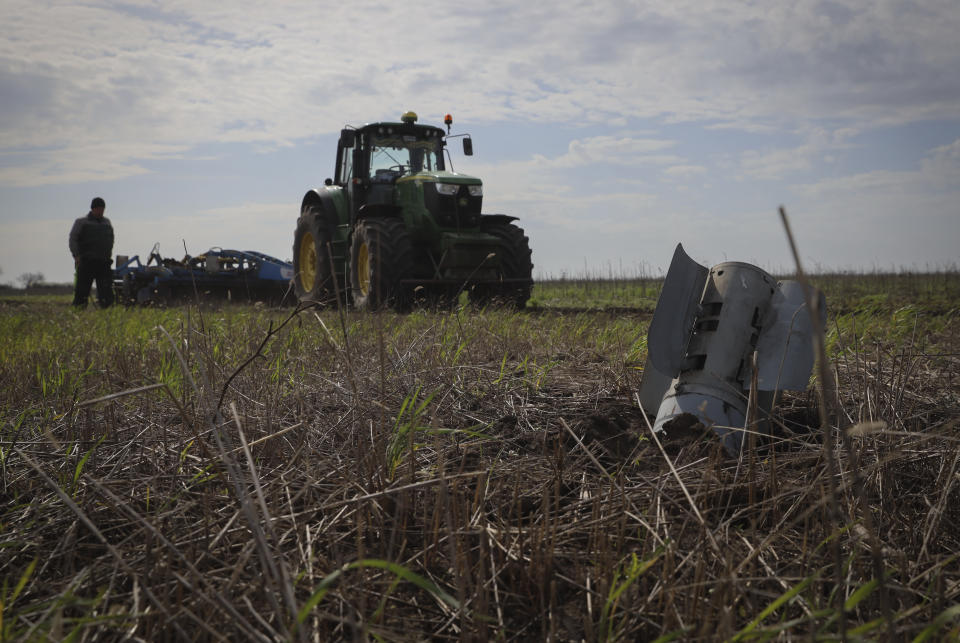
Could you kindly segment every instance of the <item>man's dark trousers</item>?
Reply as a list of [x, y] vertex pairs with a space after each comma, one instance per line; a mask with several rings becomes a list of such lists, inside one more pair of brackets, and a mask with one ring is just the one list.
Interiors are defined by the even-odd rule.
[[97, 287], [97, 299], [102, 308], [109, 307], [113, 302], [113, 273], [110, 260], [81, 259], [77, 268], [75, 291], [73, 305], [80, 307], [86, 307], [92, 285], [95, 279]]

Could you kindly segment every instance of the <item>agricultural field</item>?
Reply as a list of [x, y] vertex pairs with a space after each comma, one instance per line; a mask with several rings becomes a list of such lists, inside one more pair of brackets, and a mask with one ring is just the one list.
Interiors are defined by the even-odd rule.
[[492, 308], [369, 314], [232, 305], [74, 311], [67, 296], [3, 296], [0, 307], [0, 640], [587, 640], [957, 640], [960, 628], [960, 272], [932, 274], [844, 274], [813, 277], [828, 298], [828, 381], [780, 399], [776, 425], [739, 459], [728, 457], [709, 432], [654, 436], [636, 400], [646, 356], [646, 332], [661, 285], [656, 279], [555, 281], [537, 285], [527, 311]]

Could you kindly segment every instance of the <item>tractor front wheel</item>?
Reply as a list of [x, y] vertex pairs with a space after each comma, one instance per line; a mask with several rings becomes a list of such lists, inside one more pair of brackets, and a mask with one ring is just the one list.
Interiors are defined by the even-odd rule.
[[413, 263], [412, 243], [403, 222], [397, 219], [364, 219], [357, 224], [354, 230], [350, 253], [350, 282], [353, 307], [359, 310], [374, 310], [386, 307], [399, 311], [409, 308], [413, 294], [401, 284], [401, 280], [411, 275]]
[[521, 228], [512, 223], [490, 223], [482, 225], [482, 231], [498, 238], [500, 243], [497, 253], [499, 261], [498, 277], [502, 280], [500, 284], [478, 284], [469, 291], [469, 299], [475, 305], [482, 306], [492, 303], [497, 303], [515, 308], [519, 310], [524, 308], [531, 295], [532, 283], [532, 255], [527, 236]]
[[301, 215], [296, 229], [293, 248], [294, 282], [295, 293], [301, 302], [326, 303], [334, 298], [331, 268], [328, 253], [328, 236], [319, 219], [313, 209], [306, 209]]

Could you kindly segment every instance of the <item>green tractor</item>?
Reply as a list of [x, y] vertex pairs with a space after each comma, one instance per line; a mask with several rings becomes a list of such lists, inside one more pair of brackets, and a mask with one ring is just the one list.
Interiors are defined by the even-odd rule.
[[[466, 290], [471, 301], [480, 305], [497, 302], [522, 309], [531, 295], [532, 281], [531, 250], [523, 230], [513, 223], [517, 218], [501, 214], [481, 214], [482, 180], [450, 171], [446, 150], [452, 119], [446, 115], [447, 133], [440, 127], [417, 124], [417, 115], [407, 111], [398, 122], [380, 122], [340, 131], [334, 177], [304, 196], [294, 238], [293, 255], [295, 291], [301, 302], [331, 303], [341, 298], [362, 311], [388, 307], [402, 311], [419, 302], [450, 305]], [[461, 134], [464, 155], [472, 155], [472, 139]]]

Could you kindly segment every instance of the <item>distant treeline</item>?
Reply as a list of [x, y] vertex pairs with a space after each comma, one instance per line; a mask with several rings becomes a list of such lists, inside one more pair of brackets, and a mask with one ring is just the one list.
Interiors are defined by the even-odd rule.
[[46, 295], [69, 294], [73, 293], [73, 285], [68, 283], [57, 283], [51, 284], [43, 283], [24, 288], [19, 288], [9, 285], [0, 284], [0, 294], [5, 295]]

